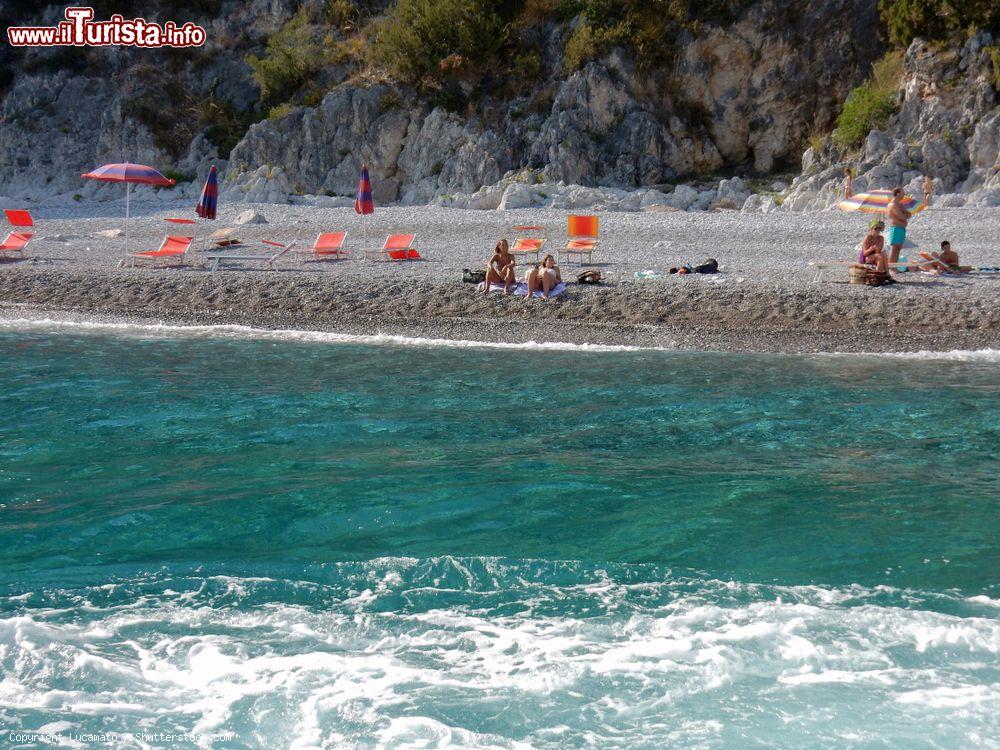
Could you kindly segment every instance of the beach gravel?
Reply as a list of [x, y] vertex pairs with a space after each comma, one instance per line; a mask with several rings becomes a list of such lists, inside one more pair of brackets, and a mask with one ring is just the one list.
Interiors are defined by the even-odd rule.
[[[602, 213], [601, 238], [595, 261], [606, 281], [596, 288], [570, 284], [565, 296], [547, 301], [482, 295], [461, 280], [463, 268], [481, 268], [498, 237], [513, 238], [512, 224], [545, 224], [549, 247], [556, 248], [564, 238], [566, 212], [539, 210], [495, 212], [426, 207], [380, 208], [368, 223], [369, 244], [379, 245], [388, 232], [414, 232], [424, 260], [402, 263], [363, 261], [358, 253], [346, 261], [316, 261], [304, 253], [281, 258], [274, 273], [261, 263], [209, 273], [205, 255], [208, 233], [234, 222], [201, 223], [191, 232], [197, 239], [185, 265], [167, 268], [119, 268], [124, 240], [100, 234], [121, 224], [112, 204], [52, 207], [36, 213], [38, 235], [27, 260], [0, 262], [0, 302], [7, 316], [57, 314], [116, 319], [374, 333], [484, 341], [551, 341], [729, 350], [790, 351], [885, 351], [1000, 347], [1000, 273], [947, 277], [908, 273], [896, 286], [873, 288], [848, 284], [846, 268], [830, 269], [817, 284], [810, 260], [850, 260], [865, 229], [865, 217], [837, 212], [746, 214], [731, 211]], [[262, 238], [308, 246], [320, 231], [348, 230], [348, 247], [359, 250], [362, 220], [349, 209], [300, 205], [236, 204], [228, 208], [233, 217], [251, 208], [266, 217], [267, 224], [240, 226], [235, 233], [251, 252], [263, 252]], [[940, 209], [927, 211], [912, 220], [910, 237], [929, 250], [949, 238], [967, 264], [1000, 266], [1000, 210]], [[166, 232], [182, 233], [162, 220], [188, 208], [140, 205], [128, 232], [132, 249], [155, 249]], [[721, 274], [677, 276], [665, 273], [670, 267], [710, 258], [719, 260]], [[661, 271], [661, 278], [637, 281], [635, 271]], [[564, 276], [573, 277], [576, 269], [563, 264]]]

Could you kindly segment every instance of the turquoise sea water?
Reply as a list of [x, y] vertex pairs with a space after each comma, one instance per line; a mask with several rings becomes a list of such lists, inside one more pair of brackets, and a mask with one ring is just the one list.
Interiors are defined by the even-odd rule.
[[997, 590], [1000, 479], [1000, 356], [922, 358], [760, 355], [407, 346], [158, 331], [112, 331], [8, 323], [0, 338], [0, 746], [292, 748], [461, 747], [522, 748], [1000, 748], [1000, 595]]

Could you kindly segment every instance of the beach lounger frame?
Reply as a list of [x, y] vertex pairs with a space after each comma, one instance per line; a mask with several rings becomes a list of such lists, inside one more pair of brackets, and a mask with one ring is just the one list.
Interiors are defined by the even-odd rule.
[[266, 262], [270, 270], [276, 270], [275, 261], [294, 249], [295, 241], [287, 244], [266, 240], [261, 240], [264, 244], [273, 246], [281, 249], [269, 255], [253, 254], [214, 253], [205, 256], [206, 260], [211, 261], [209, 272], [215, 272], [219, 270], [228, 262], [246, 263], [251, 262]]
[[[807, 264], [817, 270], [813, 279], [813, 283], [818, 283], [821, 279], [825, 270], [832, 268], [848, 268], [858, 266], [864, 266], [874, 271], [876, 267], [874, 264], [863, 264], [856, 261], [847, 261], [837, 260], [835, 261], [811, 261]], [[887, 263], [886, 267], [890, 269], [903, 269], [913, 266], [929, 265], [932, 261], [922, 260], [908, 260], [904, 262]]]
[[130, 254], [129, 259], [131, 263], [131, 267], [135, 267], [136, 260], [150, 260], [153, 268], [157, 268], [156, 262], [162, 258], [177, 259], [180, 265], [186, 265], [186, 256], [194, 240], [194, 237], [184, 236], [166, 235], [158, 250], [152, 251], [143, 251]]

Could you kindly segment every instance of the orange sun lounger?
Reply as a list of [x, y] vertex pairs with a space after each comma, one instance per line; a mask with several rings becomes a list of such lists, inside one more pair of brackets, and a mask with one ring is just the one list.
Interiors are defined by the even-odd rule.
[[397, 234], [388, 236], [382, 248], [377, 250], [365, 250], [366, 257], [370, 254], [386, 256], [386, 259], [393, 260], [418, 260], [423, 258], [414, 246], [416, 235], [412, 234]]
[[523, 256], [534, 255], [536, 262], [540, 260], [540, 256], [542, 248], [545, 242], [545, 238], [516, 238], [509, 251], [513, 256]]
[[23, 232], [12, 232], [5, 238], [0, 246], [0, 257], [6, 257], [6, 253], [11, 252], [15, 252], [19, 253], [21, 257], [24, 257], [24, 248], [33, 237], [33, 233]]
[[136, 259], [144, 259], [152, 261], [154, 267], [158, 259], [165, 258], [182, 258], [188, 251], [194, 238], [192, 237], [174, 236], [167, 235], [158, 250], [140, 252], [131, 254], [132, 264], [134, 267]]
[[335, 260], [346, 258], [350, 255], [350, 251], [344, 249], [345, 240], [347, 233], [343, 231], [338, 232], [324, 233], [318, 235], [312, 247], [298, 249], [297, 252], [304, 253], [312, 253], [315, 259], [332, 258]]
[[18, 209], [5, 209], [4, 213], [12, 226], [24, 228], [34, 228], [34, 222], [29, 211]]
[[568, 258], [576, 256], [581, 265], [583, 256], [587, 255], [587, 263], [592, 263], [592, 257], [597, 245], [599, 224], [597, 215], [570, 215], [568, 219], [567, 232], [567, 244], [558, 250], [561, 261], [564, 255]]

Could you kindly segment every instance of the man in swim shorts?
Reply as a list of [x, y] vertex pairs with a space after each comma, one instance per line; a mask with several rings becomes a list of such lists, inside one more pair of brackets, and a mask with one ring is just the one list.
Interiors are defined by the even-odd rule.
[[887, 215], [889, 226], [888, 243], [890, 247], [890, 263], [898, 262], [899, 255], [906, 238], [906, 229], [911, 213], [902, 207], [903, 189], [898, 187], [892, 190], [892, 199], [887, 207]]

